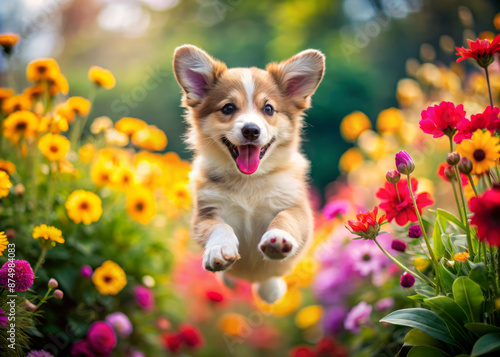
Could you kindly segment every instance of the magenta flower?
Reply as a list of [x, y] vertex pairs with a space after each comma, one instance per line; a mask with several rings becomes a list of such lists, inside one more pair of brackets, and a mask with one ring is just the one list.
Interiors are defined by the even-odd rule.
[[25, 356], [28, 357], [52, 357], [54, 356], [50, 353], [46, 351], [42, 350], [37, 350], [39, 351], [31, 351]]
[[355, 333], [359, 333], [360, 327], [369, 323], [369, 320], [372, 309], [372, 306], [367, 304], [366, 302], [362, 301], [357, 305], [352, 308], [347, 315], [343, 325], [346, 329]]
[[333, 201], [325, 205], [324, 209], [323, 210], [323, 215], [324, 215], [326, 219], [330, 220], [334, 218], [338, 215], [344, 215], [347, 211], [349, 206], [349, 202], [344, 200], [340, 200], [336, 201]]
[[86, 265], [85, 265], [81, 267], [80, 271], [80, 275], [85, 278], [89, 280], [92, 278], [93, 270], [90, 266]]
[[15, 284], [14, 291], [18, 292], [22, 292], [28, 290], [33, 284], [35, 276], [33, 271], [30, 265], [27, 261], [23, 260], [15, 260], [12, 262], [6, 262], [0, 269], [0, 283], [4, 288], [8, 289], [9, 269], [9, 265], [14, 264], [15, 275], [14, 276]]
[[408, 236], [411, 238], [419, 238], [422, 236], [422, 232], [421, 228], [419, 224], [415, 224], [415, 225], [410, 226], [408, 232]]
[[360, 275], [363, 276], [367, 276], [370, 274], [376, 274], [380, 272], [383, 267], [387, 264], [389, 260], [382, 251], [378, 249], [369, 241], [356, 241], [350, 243], [349, 247], [352, 248], [348, 251], [348, 255], [352, 263], [352, 269]]
[[86, 340], [81, 340], [73, 344], [73, 345], [71, 349], [71, 356], [75, 357], [79, 357], [83, 356], [88, 357], [97, 357], [97, 355], [92, 349], [88, 341]]
[[395, 240], [392, 241], [391, 246], [392, 249], [401, 252], [405, 252], [407, 245], [406, 243], [400, 240], [395, 239]]
[[465, 118], [458, 123], [457, 126], [458, 131], [454, 138], [455, 143], [459, 143], [465, 139], [471, 139], [474, 132], [479, 129], [485, 129], [489, 130], [492, 135], [496, 130], [500, 128], [500, 118], [499, 120], [500, 109], [496, 107], [492, 108], [491, 106], [488, 106], [483, 113], [472, 115], [470, 120], [466, 119]]
[[116, 344], [116, 337], [114, 333], [112, 328], [106, 323], [102, 321], [98, 321], [91, 325], [87, 334], [87, 339], [93, 351], [94, 351], [98, 354], [110, 355], [112, 351]]
[[346, 311], [343, 307], [337, 306], [333, 306], [328, 308], [325, 313], [323, 319], [323, 326], [325, 331], [333, 334], [338, 333], [341, 329], [346, 315]]
[[400, 284], [403, 288], [410, 288], [414, 285], [415, 281], [415, 277], [411, 274], [405, 271], [401, 277]]
[[0, 326], [6, 325], [8, 322], [8, 318], [5, 314], [1, 308], [0, 309]]
[[391, 308], [394, 304], [395, 302], [394, 298], [390, 297], [388, 297], [378, 301], [375, 305], [376, 310], [383, 310]]
[[146, 311], [151, 311], [154, 307], [154, 299], [153, 292], [149, 289], [140, 285], [139, 285], [134, 288], [134, 291], [137, 304]]
[[415, 168], [415, 164], [411, 157], [410, 156], [406, 151], [399, 151], [395, 156], [395, 161], [397, 169], [401, 174], [407, 175], [411, 174], [414, 170]]
[[452, 137], [456, 130], [458, 123], [465, 118], [466, 113], [463, 109], [463, 105], [461, 104], [456, 107], [453, 103], [444, 101], [437, 105], [430, 107], [421, 112], [421, 119], [419, 123], [420, 127], [425, 133], [432, 134], [434, 138], [437, 138], [445, 135]]
[[105, 320], [106, 323], [113, 328], [116, 333], [122, 338], [126, 338], [132, 333], [133, 329], [132, 325], [129, 319], [126, 315], [121, 312], [116, 312], [107, 316]]

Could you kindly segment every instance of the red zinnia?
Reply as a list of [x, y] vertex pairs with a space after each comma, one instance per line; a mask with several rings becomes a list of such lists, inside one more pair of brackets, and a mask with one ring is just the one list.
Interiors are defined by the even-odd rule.
[[182, 344], [181, 346], [182, 341], [179, 334], [178, 334], [174, 332], [166, 332], [168, 331], [164, 332], [160, 335], [161, 342], [164, 348], [173, 353], [179, 352], [181, 350]]
[[488, 243], [493, 246], [500, 246], [500, 185], [494, 184], [492, 189], [487, 191], [479, 197], [473, 197], [469, 202], [469, 208], [474, 214], [471, 220], [471, 224], [477, 226], [478, 232], [477, 234], [479, 239]]
[[[437, 176], [449, 182], [449, 180], [446, 176], [445, 171], [446, 168], [452, 166], [445, 162], [443, 162], [438, 165], [437, 173], [436, 171]], [[462, 173], [460, 173], [460, 178], [461, 176], [462, 183], [464, 186], [468, 184], [468, 180], [467, 176]]]
[[202, 336], [198, 329], [194, 326], [188, 324], [184, 324], [180, 326], [179, 331], [179, 337], [183, 343], [184, 342], [189, 348], [196, 348], [201, 346], [205, 343]]
[[[408, 189], [408, 183], [405, 178], [397, 183], [400, 200], [398, 200], [398, 196], [395, 188], [393, 184], [386, 182], [384, 188], [380, 188], [375, 195], [383, 201], [383, 202], [378, 206], [386, 211], [388, 221], [391, 222], [394, 218], [397, 224], [401, 226], [405, 225], [409, 221], [414, 222], [418, 221], [412, 201], [410, 193]], [[434, 203], [429, 193], [425, 192], [418, 194], [416, 193], [418, 185], [417, 179], [411, 177], [411, 185], [420, 215], [424, 207], [431, 205]]]
[[465, 118], [466, 113], [463, 109], [463, 105], [461, 104], [455, 107], [454, 103], [442, 101], [439, 105], [429, 107], [421, 112], [421, 119], [419, 123], [420, 127], [425, 133], [432, 134], [435, 139], [444, 135], [451, 136], [455, 133], [458, 123]]
[[308, 346], [295, 346], [290, 352], [290, 356], [293, 357], [315, 357], [315, 353], [312, 347]]
[[377, 221], [378, 207], [375, 207], [373, 211], [356, 215], [356, 219], [359, 221], [349, 220], [345, 226], [350, 232], [359, 236], [365, 239], [374, 239], [377, 237], [380, 230], [380, 225], [384, 222], [386, 218], [386, 214], [382, 215]]
[[456, 47], [457, 52], [456, 55], [460, 56], [457, 60], [457, 64], [465, 59], [470, 58], [475, 59], [478, 64], [483, 67], [486, 67], [493, 62], [493, 55], [498, 52], [500, 52], [500, 35], [497, 35], [491, 43], [489, 40], [476, 39], [476, 42], [469, 39], [467, 41], [470, 48], [460, 47], [462, 48]]
[[500, 109], [496, 107], [492, 108], [491, 106], [488, 106], [483, 113], [477, 114], [471, 116], [471, 120], [465, 119], [461, 120], [457, 125], [458, 132], [454, 138], [455, 143], [459, 143], [465, 139], [471, 139], [474, 132], [479, 129], [487, 129], [493, 134], [496, 130], [500, 128], [500, 118], [499, 120]]

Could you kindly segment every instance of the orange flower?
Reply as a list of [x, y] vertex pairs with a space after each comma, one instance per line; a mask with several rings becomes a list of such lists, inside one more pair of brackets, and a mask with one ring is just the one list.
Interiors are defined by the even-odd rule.
[[77, 96], [68, 98], [66, 102], [60, 105], [56, 109], [56, 114], [60, 115], [66, 118], [69, 123], [72, 123], [75, 119], [76, 115], [83, 117], [89, 114], [91, 107], [91, 103], [87, 99]]
[[27, 80], [37, 82], [44, 80], [50, 79], [51, 78], [55, 78], [60, 72], [59, 67], [57, 63], [54, 59], [50, 58], [44, 58], [38, 59], [33, 61], [28, 64], [27, 69]]
[[27, 98], [28, 98], [33, 102], [43, 97], [44, 89], [42, 85], [40, 84], [36, 84], [33, 86], [29, 87], [24, 90], [23, 95]]
[[121, 191], [125, 191], [131, 188], [136, 182], [135, 178], [135, 174], [131, 168], [127, 167], [120, 167], [119, 169], [115, 170], [111, 178], [112, 188]]
[[8, 98], [14, 95], [14, 90], [10, 88], [0, 88], [0, 105]]
[[21, 110], [23, 111], [18, 111], [11, 114], [6, 118], [3, 124], [4, 126], [4, 133], [5, 137], [9, 139], [15, 143], [17, 143], [22, 136], [26, 138], [34, 136], [39, 124], [39, 120], [36, 115], [31, 112], [26, 110]]
[[454, 255], [454, 260], [462, 262], [465, 262], [469, 256], [470, 255], [466, 252], [461, 252]]
[[2, 104], [2, 109], [3, 113], [7, 115], [17, 111], [25, 110], [29, 110], [31, 108], [32, 104], [32, 103], [29, 97], [22, 95], [14, 95], [4, 100]]
[[90, 143], [83, 145], [80, 149], [78, 153], [79, 157], [82, 162], [86, 163], [90, 162], [94, 155], [95, 151], [95, 145]]
[[2, 33], [4, 34], [0, 34], [0, 45], [3, 49], [6, 54], [9, 55], [11, 54], [12, 48], [16, 45], [19, 40], [19, 35], [12, 33]]
[[0, 171], [3, 171], [10, 175], [16, 171], [16, 167], [12, 162], [5, 160], [0, 159]]
[[164, 132], [156, 127], [151, 125], [134, 133], [132, 137], [132, 140], [135, 145], [144, 149], [152, 151], [157, 151], [162, 150], [166, 147], [167, 143], [167, 138]]
[[375, 239], [378, 235], [380, 230], [380, 226], [386, 219], [386, 214], [382, 215], [377, 221], [378, 207], [375, 207], [373, 211], [365, 213], [361, 213], [356, 216], [357, 221], [349, 220], [344, 226], [352, 233], [357, 235], [362, 238], [367, 239]]
[[69, 91], [69, 85], [67, 80], [65, 76], [60, 73], [56, 74], [58, 75], [51, 76], [47, 78], [47, 81], [49, 85], [49, 92], [51, 96], [54, 96], [60, 93], [67, 95]]
[[140, 130], [147, 127], [147, 124], [143, 121], [139, 119], [135, 118], [128, 117], [124, 117], [117, 122], [115, 124], [115, 129], [120, 132], [130, 137], [135, 133]]
[[38, 146], [43, 155], [50, 161], [58, 161], [64, 158], [67, 154], [69, 152], [70, 144], [69, 140], [63, 136], [56, 134], [52, 134], [50, 133], [43, 136], [39, 141]]
[[103, 159], [97, 160], [92, 167], [91, 172], [91, 178], [94, 183], [98, 186], [104, 186], [110, 184], [112, 175], [115, 168], [112, 161]]
[[111, 71], [102, 68], [98, 66], [94, 66], [89, 69], [88, 76], [90, 80], [96, 83], [96, 85], [100, 86], [106, 89], [111, 89], [116, 85], [116, 80]]
[[102, 202], [98, 195], [91, 192], [83, 190], [74, 190], [69, 196], [65, 204], [68, 215], [73, 222], [78, 223], [82, 222], [87, 225], [93, 222], [97, 222], [101, 216], [103, 211], [102, 208]]
[[170, 199], [178, 209], [188, 209], [191, 204], [191, 195], [186, 183], [177, 182], [170, 188], [166, 190], [167, 194]]
[[132, 219], [139, 222], [144, 225], [150, 222], [156, 214], [156, 207], [154, 198], [153, 193], [149, 190], [142, 187], [138, 186], [133, 189], [131, 189], [127, 195], [126, 202], [126, 209], [128, 213]]

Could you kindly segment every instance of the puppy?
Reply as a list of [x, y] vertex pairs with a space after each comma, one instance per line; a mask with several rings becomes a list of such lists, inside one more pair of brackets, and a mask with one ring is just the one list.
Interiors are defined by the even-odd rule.
[[224, 271], [232, 276], [253, 282], [260, 298], [272, 304], [286, 292], [286, 284], [282, 277], [290, 272], [306, 251], [313, 235], [313, 220], [308, 198], [307, 176], [310, 164], [300, 152], [301, 133], [304, 110], [310, 107], [310, 99], [322, 79], [325, 67], [325, 56], [317, 50], [306, 50], [283, 62], [267, 64], [266, 70], [254, 68], [230, 68], [193, 45], [184, 45], [176, 49], [173, 62], [175, 76], [183, 91], [182, 103], [186, 110], [186, 119], [189, 125], [187, 141], [195, 153], [191, 179], [194, 201], [192, 224], [194, 238], [204, 248], [203, 267], [211, 272]]

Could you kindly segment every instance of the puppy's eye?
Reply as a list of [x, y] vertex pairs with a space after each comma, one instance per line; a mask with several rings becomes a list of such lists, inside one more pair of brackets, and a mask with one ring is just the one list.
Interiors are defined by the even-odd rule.
[[225, 115], [229, 115], [233, 114], [236, 110], [235, 104], [229, 103], [227, 104], [226, 104], [222, 107], [221, 112]]
[[264, 107], [264, 109], [263, 110], [265, 114], [269, 115], [269, 116], [273, 115], [274, 111], [275, 111], [272, 105], [268, 104]]

